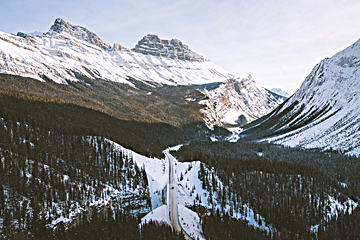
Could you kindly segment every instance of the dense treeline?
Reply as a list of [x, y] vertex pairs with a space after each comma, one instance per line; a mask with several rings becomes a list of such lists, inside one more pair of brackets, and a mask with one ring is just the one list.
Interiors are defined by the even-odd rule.
[[0, 234], [0, 239], [21, 239], [25, 240], [30, 239], [35, 239], [78, 240], [86, 239], [91, 240], [107, 239], [132, 240], [182, 240], [185, 238], [180, 234], [174, 232], [170, 226], [161, 223], [151, 222], [139, 226], [139, 219], [135, 217], [118, 210], [113, 211], [110, 208], [107, 214], [102, 214], [95, 209], [92, 209], [91, 216], [87, 219], [83, 219], [79, 224], [71, 226], [68, 230], [65, 228], [64, 224], [60, 223], [52, 230], [43, 220], [33, 221], [22, 229], [5, 230], [1, 236]]
[[[273, 157], [269, 157], [271, 148], [263, 144], [250, 143], [242, 141], [241, 145], [223, 142], [212, 144], [212, 148], [201, 142], [184, 146], [177, 152], [172, 153], [180, 159], [200, 160], [207, 165], [201, 164], [199, 178], [202, 182], [202, 187], [209, 192], [207, 202], [213, 206], [211, 212], [215, 211], [216, 206], [220, 206], [220, 215], [224, 216], [238, 214], [246, 215], [246, 209], [244, 205], [248, 206], [265, 219], [266, 224], [270, 224], [279, 231], [283, 228], [288, 231], [287, 235], [293, 239], [304, 239], [318, 236], [311, 230], [311, 226], [321, 225], [320, 230], [326, 231], [322, 235], [327, 235], [327, 231], [334, 231], [328, 223], [339, 224], [341, 220], [335, 221], [336, 217], [333, 211], [347, 221], [348, 226], [355, 226], [360, 227], [357, 216], [347, 214], [352, 213], [354, 206], [348, 197], [354, 191], [342, 186], [325, 174], [310, 166], [275, 160]], [[346, 234], [343, 222], [341, 227], [337, 228], [337, 234]], [[274, 152], [276, 156], [291, 156], [286, 154], [280, 155], [275, 147]], [[221, 179], [222, 186], [216, 180], [216, 175]], [[257, 222], [261, 225], [262, 220], [258, 217]], [[281, 149], [285, 151], [291, 151], [291, 149]], [[208, 222], [210, 228], [211, 224], [212, 220]], [[336, 200], [340, 205], [336, 205]]]
[[[240, 139], [237, 143], [232, 143], [224, 141], [216, 142], [210, 144], [202, 141], [194, 141], [189, 145], [184, 145], [179, 152], [174, 152], [178, 159], [187, 161], [199, 159], [200, 154], [207, 154], [214, 157], [220, 157], [226, 159], [233, 159], [250, 160], [246, 163], [250, 165], [252, 160], [256, 159], [256, 162], [262, 161], [263, 168], [268, 168], [267, 161], [269, 164], [273, 161], [278, 162], [277, 164], [282, 164], [293, 169], [292, 174], [300, 169], [308, 169], [307, 172], [311, 172], [311, 176], [316, 175], [328, 176], [331, 181], [345, 183], [347, 187], [348, 194], [354, 198], [360, 198], [360, 159], [354, 156], [348, 156], [337, 152], [331, 151], [325, 152], [313, 150], [309, 150], [298, 148], [292, 148], [271, 144], [264, 142], [249, 141]], [[290, 172], [290, 169], [285, 170]]]
[[164, 223], [152, 222], [151, 220], [150, 222], [145, 224], [141, 226], [140, 237], [141, 240], [181, 240], [185, 239], [183, 234], [179, 233], [178, 233], [168, 225]]
[[120, 151], [109, 141], [101, 137], [66, 135], [41, 129], [30, 126], [25, 119], [15, 122], [0, 118], [0, 217], [3, 221], [2, 227], [7, 233], [16, 231], [23, 232], [30, 226], [38, 222], [55, 225], [51, 222], [59, 218], [72, 219], [77, 213], [88, 211], [89, 207], [100, 200], [104, 202], [111, 198], [117, 201], [117, 207], [128, 213], [139, 213], [139, 211], [148, 211], [151, 204], [146, 173], [143, 167], [139, 167], [127, 153]]
[[169, 146], [186, 142], [195, 139], [208, 139], [211, 134], [215, 133], [219, 135], [227, 135], [228, 131], [218, 128], [214, 132], [210, 132], [203, 123], [193, 123], [180, 127], [176, 127], [163, 123], [150, 123], [130, 121], [123, 121], [100, 112], [90, 109], [71, 104], [67, 104], [50, 98], [14, 91], [10, 91], [0, 90], [0, 117], [13, 122], [23, 121], [35, 128], [40, 126], [41, 129], [68, 135], [83, 135], [102, 136], [112, 140], [127, 148], [147, 156], [163, 156], [162, 151]]
[[319, 230], [317, 235], [319, 239], [320, 239], [333, 240], [341, 239], [344, 240], [351, 240], [360, 239], [360, 210], [358, 206], [351, 215], [340, 215], [336, 220], [334, 219], [331, 221], [319, 226]]
[[247, 223], [243, 221], [232, 218], [227, 215], [221, 215], [216, 212], [205, 216], [202, 218], [202, 222], [203, 232], [206, 239], [213, 240], [236, 240], [240, 239], [255, 240], [268, 240], [272, 239], [270, 235], [269, 237], [266, 232], [261, 231], [257, 228], [249, 227]]

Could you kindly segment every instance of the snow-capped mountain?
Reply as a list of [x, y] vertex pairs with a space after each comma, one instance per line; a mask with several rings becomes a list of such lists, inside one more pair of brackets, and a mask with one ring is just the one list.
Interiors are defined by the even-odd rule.
[[118, 44], [111, 46], [105, 43], [94, 33], [81, 26], [74, 26], [58, 17], [47, 33], [19, 33], [15, 35], [0, 32], [0, 72], [34, 78], [42, 81], [49, 79], [56, 82], [65, 84], [69, 81], [78, 81], [77, 75], [81, 75], [93, 79], [99, 79], [131, 84], [126, 79], [130, 77], [151, 83], [172, 85], [181, 84], [201, 84], [225, 80], [234, 76], [234, 75], [219, 67], [210, 61], [205, 59], [191, 50], [179, 40], [161, 40], [155, 35], [147, 35], [131, 50], [125, 48]]
[[285, 100], [286, 98], [276, 94], [262, 87], [254, 80], [250, 74], [245, 74], [235, 78], [226, 80], [221, 84], [212, 89], [204, 88], [203, 92], [209, 99], [205, 101], [206, 107], [202, 111], [205, 116], [205, 121], [208, 126], [222, 126], [227, 128], [238, 127], [246, 124], [269, 113]]
[[[210, 126], [216, 126], [232, 127], [246, 124], [268, 113], [280, 104], [285, 99], [258, 85], [250, 75], [236, 75], [225, 70], [193, 51], [179, 40], [175, 39], [170, 40], [162, 39], [153, 34], [146, 35], [139, 41], [133, 49], [128, 49], [118, 44], [109, 45], [103, 42], [96, 34], [81, 26], [75, 26], [58, 17], [47, 33], [20, 33], [16, 35], [0, 32], [0, 73], [9, 74], [32, 78], [41, 81], [51, 81], [61, 84], [68, 84], [81, 81], [97, 89], [96, 83], [90, 83], [83, 79], [102, 80], [127, 84], [139, 90], [137, 83], [143, 83], [147, 86], [146, 93], [151, 92], [153, 88], [165, 85], [190, 85], [194, 87], [186, 99], [194, 99], [199, 89], [209, 100], [201, 103], [207, 105], [202, 111], [205, 115], [205, 122]], [[104, 89], [108, 96], [110, 91]], [[112, 99], [117, 96], [108, 97]], [[27, 89], [18, 89], [23, 91]]]
[[272, 88], [271, 91], [275, 93], [285, 97], [289, 97], [290, 96], [289, 93], [288, 93], [284, 90], [283, 90], [280, 88]]
[[[261, 131], [266, 130], [274, 137], [267, 139], [269, 140], [291, 146], [299, 146], [307, 148], [311, 148], [332, 149], [344, 151], [350, 154], [360, 155], [360, 75], [359, 71], [360, 67], [360, 39], [357, 42], [330, 58], [326, 58], [316, 65], [312, 71], [306, 78], [299, 90], [290, 98], [286, 102], [260, 121], [254, 122], [248, 132], [259, 130]], [[252, 127], [257, 123], [257, 127]]]

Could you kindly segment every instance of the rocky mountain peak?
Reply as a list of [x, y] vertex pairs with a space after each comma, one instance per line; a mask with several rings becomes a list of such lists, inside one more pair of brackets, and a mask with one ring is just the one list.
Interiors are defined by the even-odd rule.
[[160, 39], [157, 35], [153, 34], [148, 34], [141, 39], [132, 50], [139, 53], [150, 55], [167, 57], [167, 58], [183, 60], [198, 61], [202, 62], [207, 60], [204, 57], [196, 53], [190, 49], [187, 45], [183, 44], [180, 40], [176, 39], [167, 40], [165, 39]]
[[56, 33], [66, 33], [78, 39], [83, 40], [107, 50], [112, 48], [108, 45], [109, 44], [104, 43], [96, 34], [83, 27], [73, 25], [61, 18], [57, 18], [54, 23], [51, 27], [49, 33], [55, 32]]
[[55, 32], [60, 33], [64, 31], [67, 32], [68, 32], [70, 31], [68, 30], [73, 28], [73, 25], [72, 25], [63, 19], [61, 18], [57, 18], [54, 23], [50, 28], [50, 30], [54, 31]]

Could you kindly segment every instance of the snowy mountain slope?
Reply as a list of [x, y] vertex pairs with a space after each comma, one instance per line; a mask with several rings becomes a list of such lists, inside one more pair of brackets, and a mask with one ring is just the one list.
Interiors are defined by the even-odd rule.
[[262, 87], [254, 80], [250, 74], [245, 74], [232, 79], [228, 79], [221, 84], [211, 89], [205, 88], [201, 91], [210, 99], [201, 102], [207, 105], [202, 111], [205, 116], [205, 121], [208, 126], [215, 126], [213, 125], [221, 126], [228, 128], [238, 127], [250, 122], [251, 122], [260, 117], [267, 114], [274, 109], [287, 98], [276, 94]]
[[[15, 36], [11, 34], [0, 32], [0, 72], [34, 78], [42, 81], [50, 79], [55, 82], [65, 84], [69, 81], [78, 81], [78, 74], [93, 79], [98, 78], [111, 81], [130, 84], [126, 79], [132, 77], [138, 80], [160, 84], [174, 85], [179, 84], [200, 84], [220, 81], [235, 76], [192, 51], [178, 40], [158, 40], [168, 42], [165, 48], [160, 44], [156, 45], [152, 41], [143, 42], [144, 39], [159, 38], [154, 35], [146, 35], [132, 51], [117, 44], [111, 46], [105, 43], [95, 34], [83, 27], [75, 26], [58, 17], [49, 32], [43, 34], [37, 33], [32, 34], [20, 33]], [[165, 54], [149, 54], [149, 47], [165, 49]]]
[[360, 67], [360, 39], [357, 42], [330, 58], [325, 59], [318, 63], [307, 77], [298, 91], [282, 105], [273, 112], [256, 123], [258, 125], [254, 127], [255, 123], [247, 127], [245, 134], [258, 133], [265, 130], [266, 134], [271, 137], [266, 140], [291, 146], [298, 146], [309, 148], [333, 149], [347, 152], [349, 154], [360, 155], [360, 149], [360, 75], [359, 71]]

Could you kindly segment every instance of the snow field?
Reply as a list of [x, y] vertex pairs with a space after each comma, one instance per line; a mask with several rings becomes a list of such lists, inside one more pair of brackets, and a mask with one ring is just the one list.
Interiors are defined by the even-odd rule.
[[144, 217], [141, 220], [140, 226], [141, 225], [142, 225], [152, 221], [162, 222], [168, 224], [170, 227], [171, 225], [171, 224], [168, 218], [168, 209], [167, 205], [163, 205], [153, 210]]

